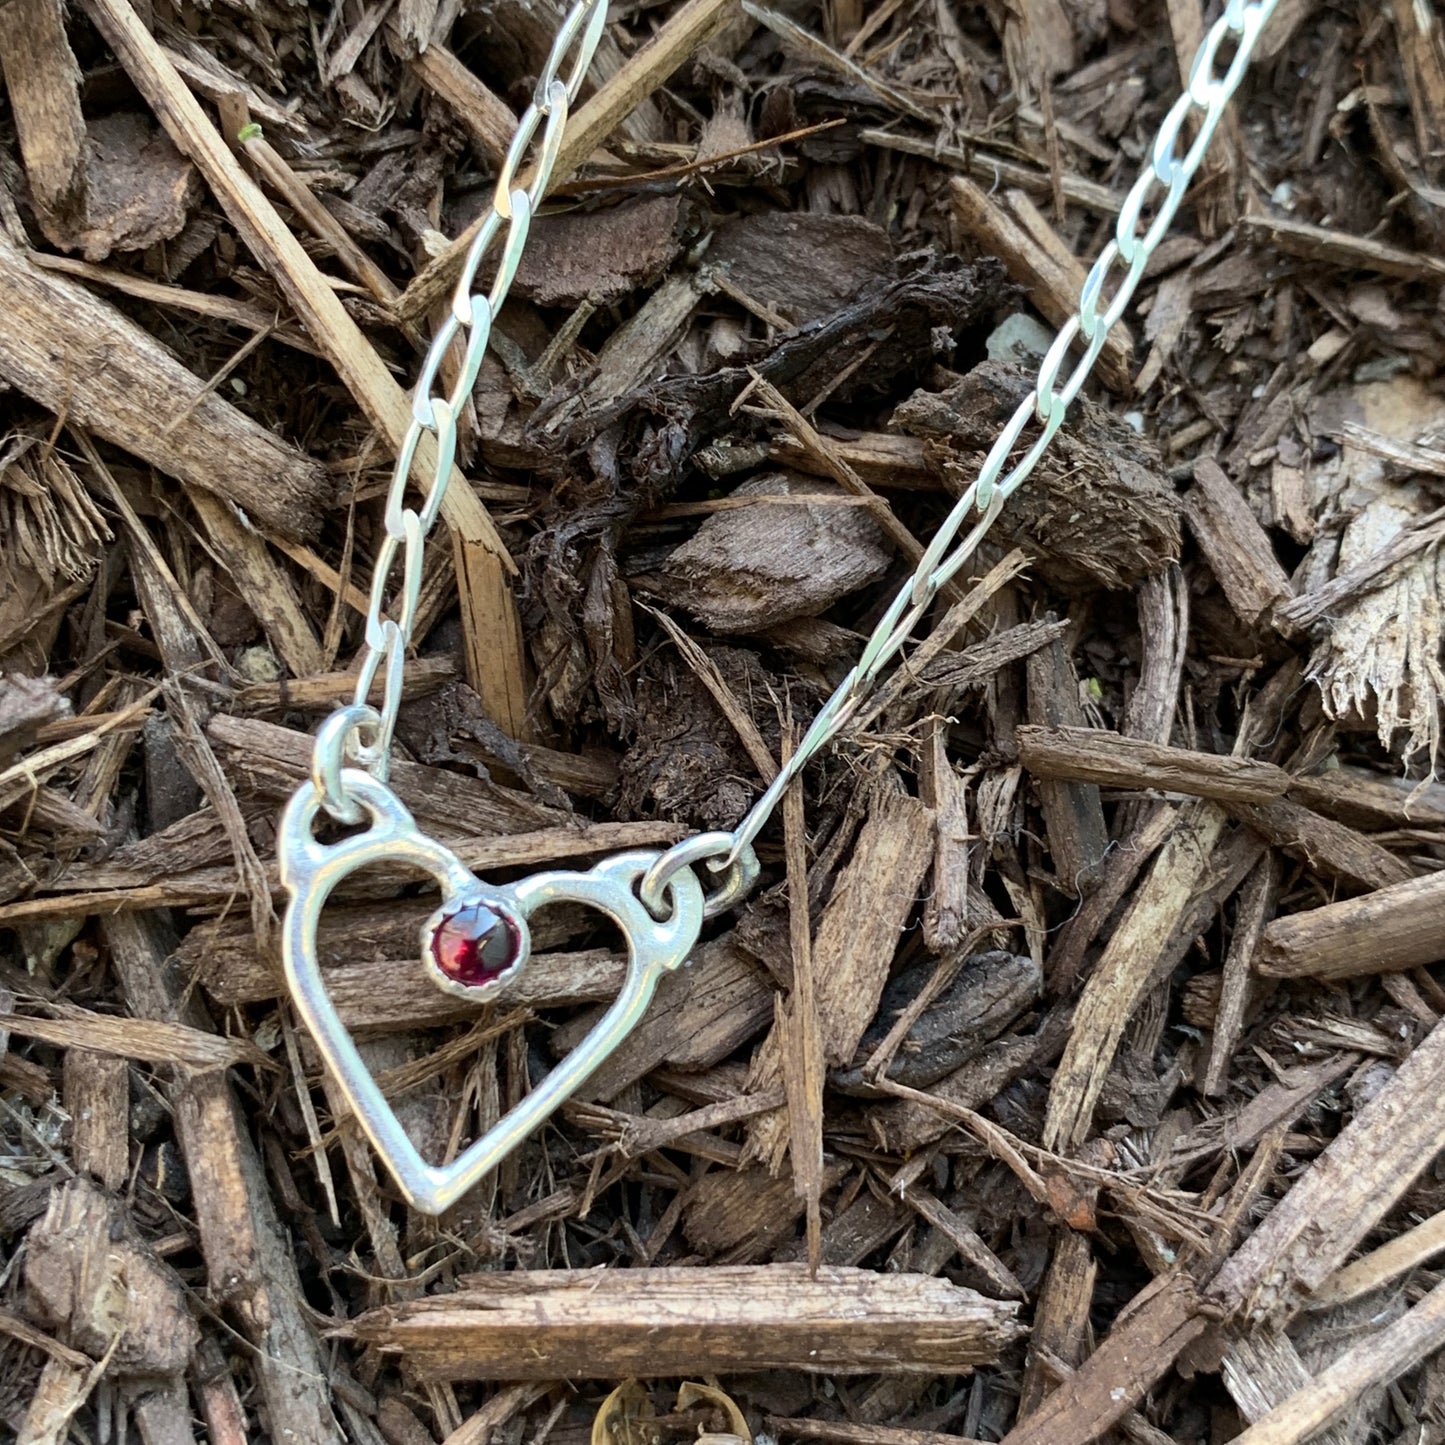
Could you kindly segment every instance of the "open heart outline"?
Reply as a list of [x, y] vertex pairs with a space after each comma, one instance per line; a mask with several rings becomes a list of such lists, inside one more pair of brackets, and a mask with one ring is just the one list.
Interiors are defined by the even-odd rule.
[[[289, 892], [282, 937], [283, 965], [293, 1000], [324, 1061], [370, 1141], [411, 1206], [426, 1214], [441, 1214], [487, 1174], [574, 1093], [632, 1030], [646, 1011], [661, 975], [682, 965], [695, 943], [704, 917], [704, 890], [691, 869], [680, 869], [667, 884], [671, 915], [659, 922], [640, 901], [635, 886], [659, 854], [635, 850], [610, 857], [587, 872], [546, 871], [507, 885], [484, 885], [446, 846], [420, 832], [406, 807], [385, 784], [359, 769], [344, 769], [341, 782], [370, 818], [366, 830], [329, 845], [317, 841], [313, 829], [322, 800], [313, 783], [302, 784], [282, 814], [278, 839], [282, 883]], [[428, 1165], [402, 1128], [336, 1011], [319, 969], [316, 932], [325, 902], [338, 883], [365, 865], [406, 864], [432, 875], [441, 887], [444, 910], [476, 900], [501, 910], [520, 926], [523, 950], [517, 963], [495, 982], [466, 992], [485, 1001], [525, 966], [530, 914], [549, 903], [576, 902], [594, 907], [617, 923], [629, 948], [626, 978], [617, 998], [580, 1043], [522, 1101], [447, 1166]]]

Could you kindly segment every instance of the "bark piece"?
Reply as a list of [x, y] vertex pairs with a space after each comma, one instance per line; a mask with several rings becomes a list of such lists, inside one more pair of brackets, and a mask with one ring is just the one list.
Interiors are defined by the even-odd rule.
[[[1109, 843], [1098, 787], [1046, 778], [1038, 787], [1046, 828], [1048, 852], [1059, 889], [1073, 897], [1092, 890]], [[1079, 679], [1062, 641], [1056, 638], [1045, 648], [1030, 654], [1027, 665], [1028, 712], [1032, 723], [1044, 727], [1081, 728], [1085, 720], [1079, 698]]]
[[285, 444], [212, 392], [196, 404], [185, 425], [168, 432], [165, 422], [174, 412], [176, 397], [194, 395], [200, 383], [152, 337], [84, 287], [38, 267], [0, 237], [0, 288], [6, 296], [7, 320], [0, 332], [0, 375], [39, 404], [82, 425], [176, 478], [229, 500], [265, 526], [291, 539], [313, 536], [335, 489], [323, 468]]
[[930, 887], [925, 898], [922, 925], [925, 940], [931, 952], [943, 953], [958, 949], [966, 938], [972, 910], [970, 895], [970, 842], [967, 787], [948, 758], [946, 748], [946, 725], [941, 722], [930, 725], [920, 765], [920, 796], [933, 812], [935, 847]]
[[[662, 979], [646, 1016], [621, 1045], [611, 1054], [578, 1092], [577, 1098], [607, 1100], [664, 1063], [680, 1069], [699, 1070], [715, 1064], [760, 1030], [773, 1015], [772, 993], [763, 970], [726, 936], [698, 946], [686, 967]], [[574, 1047], [596, 1018], [591, 1013], [554, 1032], [551, 1045], [560, 1053]]]
[[[447, 770], [398, 760], [393, 766], [392, 785], [418, 817], [467, 837], [496, 833], [522, 832], [537, 826], [563, 823], [566, 816], [513, 790]], [[312, 741], [307, 735], [254, 719], [244, 719], [217, 714], [207, 726], [207, 736], [221, 748], [232, 775], [275, 798], [285, 798], [308, 775]]]
[[1057, 1445], [1064, 1440], [1095, 1440], [1132, 1408], [1180, 1352], [1207, 1328], [1197, 1287], [1186, 1273], [1158, 1277], [1134, 1298], [1107, 1338], [1083, 1366], [1048, 1395], [1036, 1411], [1006, 1434], [1002, 1445]]
[[1445, 1145], [1445, 1119], [1437, 1104], [1445, 1085], [1445, 1025], [1437, 1025], [1371, 1100], [1351, 1120], [1220, 1271], [1209, 1293], [1223, 1308], [1254, 1320], [1284, 1316], [1304, 1306], [1312, 1292], [1335, 1272]]
[[1281, 797], [1291, 784], [1289, 774], [1275, 765], [1249, 759], [1198, 752], [1129, 738], [1104, 730], [1070, 726], [1026, 726], [1016, 731], [1020, 762], [1035, 776], [1091, 783], [1102, 787], [1144, 789], [1190, 794], [1228, 803], [1266, 803]]
[[[839, 875], [811, 941], [823, 1062], [832, 1068], [850, 1064], [868, 1026], [877, 1012], [894, 954], [932, 856], [934, 839], [929, 809], [886, 779], [881, 785], [848, 862]], [[781, 1053], [787, 1042], [775, 1027], [754, 1057], [749, 1076], [753, 1090], [775, 1087], [784, 1077]], [[787, 1141], [786, 1116], [781, 1112], [756, 1120], [750, 1129], [749, 1154], [777, 1162]]]
[[[1057, 1044], [1052, 1051], [1041, 1049], [1039, 1040], [1029, 1036], [1010, 1036], [985, 1045], [971, 1061], [927, 1091], [932, 1098], [968, 1109], [982, 1108], [1017, 1079], [1036, 1073], [1042, 1062], [1040, 1055], [1057, 1056]], [[910, 1098], [868, 1107], [866, 1123], [869, 1132], [882, 1149], [905, 1156], [939, 1139], [952, 1127], [946, 1113]]]
[[[320, 672], [308, 677], [270, 682], [254, 682], [239, 689], [235, 697], [236, 710], [245, 714], [304, 710], [325, 712], [352, 700], [357, 680], [356, 671]], [[428, 696], [455, 683], [459, 672], [456, 659], [446, 656], [408, 659], [402, 694], [404, 703]], [[585, 765], [585, 761], [566, 753], [569, 763]]]
[[585, 302], [597, 307], [613, 306], [639, 289], [650, 289], [665, 275], [680, 252], [684, 220], [682, 202], [677, 197], [659, 197], [621, 204], [601, 211], [581, 211], [540, 218], [534, 223], [514, 283], [514, 293], [547, 307], [576, 307]]
[[1265, 977], [1296, 977], [1343, 978], [1413, 968], [1445, 960], [1445, 871], [1380, 888], [1365, 895], [1273, 920], [1265, 930], [1254, 966]]
[[[395, 964], [416, 957], [420, 927], [435, 906], [430, 896], [382, 896], [373, 901], [330, 904], [322, 913], [317, 930], [316, 950], [322, 968], [341, 969], [378, 960]], [[176, 955], [181, 963], [220, 990], [225, 1003], [253, 1002], [277, 995], [270, 991], [280, 983], [279, 952], [274, 948], [259, 956], [254, 931], [234, 913], [200, 922], [183, 940]], [[580, 905], [549, 908], [535, 917], [531, 931], [532, 947], [538, 957], [595, 925], [597, 918]], [[599, 958], [608, 951], [594, 950]]]
[[831, 1066], [850, 1063], [869, 1022], [875, 1017], [890, 962], [932, 854], [932, 831], [926, 809], [911, 796], [888, 789], [873, 803], [848, 863], [839, 876], [815, 931], [813, 947], [820, 1016], [824, 1021], [824, 1057]]
[[[1132, 586], [1178, 559], [1181, 542], [1180, 502], [1163, 478], [1161, 462], [1153, 448], [1119, 418], [1082, 397], [1027, 483], [1008, 500], [995, 527], [995, 536], [1025, 548], [1038, 559], [1040, 570], [1067, 588]], [[1002, 426], [1033, 390], [1034, 378], [1018, 368], [987, 360], [942, 392], [918, 391], [894, 410], [893, 425], [932, 444], [930, 455], [951, 489], [959, 493], [972, 481]]]
[[1110, 939], [1087, 984], [1074, 1017], [1071, 1037], [1051, 1086], [1043, 1139], [1045, 1147], [1075, 1151], [1088, 1135], [1096, 1105], [1125, 1028], [1151, 980], [1177, 925], [1195, 901], [1199, 884], [1227, 820], [1220, 806], [1201, 800], [1186, 806], [1119, 927]]
[[1404, 278], [1438, 282], [1445, 278], [1445, 261], [1436, 256], [1407, 250], [1369, 237], [1346, 234], [1336, 230], [1274, 214], [1242, 216], [1238, 223], [1243, 238], [1254, 240], [1273, 250], [1350, 270], [1366, 270]]
[[76, 1179], [53, 1193], [44, 1218], [29, 1232], [25, 1264], [26, 1311], [46, 1327], [63, 1331], [70, 1344], [97, 1360], [107, 1356], [118, 1373], [147, 1376], [180, 1375], [184, 1370], [199, 1333], [187, 1310], [181, 1281], [132, 1234], [120, 1207], [87, 1181]]
[[[1312, 469], [1311, 485], [1320, 502], [1346, 513], [1336, 547], [1331, 528], [1316, 537], [1304, 573], [1309, 589], [1276, 609], [1281, 625], [1314, 631], [1316, 645], [1308, 666], [1330, 716], [1370, 718], [1383, 748], [1392, 749], [1400, 732], [1405, 756], [1422, 749], [1433, 767], [1445, 725], [1445, 689], [1437, 662], [1442, 649], [1440, 542], [1445, 539], [1445, 514], [1426, 479], [1398, 475], [1399, 458], [1387, 455], [1437, 435], [1445, 417], [1440, 398], [1408, 371], [1387, 381], [1362, 382], [1322, 395], [1311, 408], [1310, 426], [1339, 434], [1345, 444], [1328, 462]], [[1361, 445], [1361, 433], [1372, 433], [1369, 443]]]
[[[934, 490], [942, 485], [941, 471], [932, 461], [925, 443], [919, 438], [884, 432], [865, 432], [855, 436], [829, 439], [831, 456], [843, 462], [865, 483], [875, 488], [884, 487], [894, 490]], [[794, 435], [774, 436], [770, 446], [771, 460], [793, 469], [827, 476], [819, 457]]]
[[1246, 1005], [1250, 992], [1251, 969], [1257, 965], [1262, 937], [1267, 921], [1275, 906], [1278, 889], [1278, 867], [1272, 855], [1266, 855], [1263, 865], [1247, 879], [1240, 896], [1233, 933], [1223, 969], [1220, 998], [1215, 1016], [1203, 1092], [1208, 1095], [1224, 1095], [1228, 1082], [1228, 1066], [1243, 1030]]
[[164, 1065], [220, 1070], [242, 1063], [270, 1067], [270, 1059], [247, 1039], [227, 1039], [174, 1021], [111, 1016], [91, 1012], [74, 1005], [59, 1006], [61, 1017], [50, 1019], [5, 1012], [0, 1017], [8, 1031], [61, 1046], [71, 1046]]
[[[1053, 619], [1043, 619], [1004, 628], [979, 642], [955, 651], [942, 651], [921, 667], [917, 677], [922, 685], [939, 690], [937, 696], [940, 703], [951, 704], [961, 690], [993, 679], [1010, 664], [1031, 656], [1061, 639], [1067, 627], [1066, 623]], [[910, 659], [909, 674], [920, 659]], [[907, 696], [907, 684], [900, 691], [900, 696]], [[878, 707], [875, 697], [870, 713]]]
[[906, 1202], [947, 1242], [934, 1245], [926, 1257], [930, 1266], [936, 1261], [936, 1268], [927, 1268], [928, 1273], [940, 1272], [952, 1253], [957, 1252], [966, 1263], [983, 1276], [991, 1292], [1002, 1297], [1027, 1301], [1028, 1293], [1016, 1276], [967, 1222], [952, 1209], [918, 1186], [910, 1186], [903, 1191]]
[[[773, 1257], [795, 1239], [797, 1222], [807, 1206], [788, 1174], [771, 1175], [758, 1166], [709, 1173], [688, 1190], [682, 1205], [682, 1230], [689, 1244], [720, 1266], [751, 1264]], [[824, 1190], [836, 1187], [844, 1176], [844, 1168], [835, 1163], [824, 1167], [820, 1183]]]
[[[1138, 587], [1138, 614], [1142, 653], [1138, 683], [1126, 705], [1120, 731], [1128, 737], [1158, 744], [1169, 744], [1180, 699], [1190, 632], [1189, 589], [1179, 565], [1172, 564], [1157, 575], [1145, 578]], [[1129, 831], [1140, 809], [1129, 809], [1128, 821], [1121, 831]]]
[[1377, 889], [1409, 881], [1415, 870], [1375, 841], [1341, 823], [1322, 817], [1300, 804], [1283, 798], [1264, 803], [1238, 803], [1229, 805], [1229, 812], [1269, 841], [1301, 861], [1316, 874]]
[[64, 1103], [71, 1120], [71, 1157], [77, 1170], [92, 1175], [108, 1192], [118, 1192], [126, 1180], [129, 1164], [129, 1122], [128, 1065], [123, 1058], [70, 1046], [66, 1051], [64, 1066]]
[[1277, 558], [1269, 538], [1233, 482], [1216, 462], [1205, 458], [1194, 467], [1195, 486], [1184, 496], [1184, 513], [1231, 606], [1246, 625], [1252, 627], [1267, 619], [1277, 603], [1294, 596], [1294, 587]]
[[555, 427], [571, 416], [609, 407], [653, 375], [674, 350], [704, 296], [712, 290], [711, 278], [704, 272], [685, 272], [668, 276], [629, 319], [612, 332], [598, 353], [596, 366], [578, 398], [570, 405], [564, 404], [548, 424]]
[[[380, 958], [322, 965], [322, 975], [333, 1006], [350, 1032], [362, 1033], [434, 1027], [476, 1017], [483, 1006], [444, 993], [431, 982], [417, 960]], [[536, 953], [522, 974], [509, 986], [502, 1001], [506, 1007], [538, 1009], [611, 1001], [622, 987], [626, 971], [626, 957], [602, 948], [572, 953]], [[287, 988], [278, 966], [256, 958], [252, 961], [207, 960], [198, 969], [198, 978], [215, 1002], [226, 1005], [283, 997]]]
[[1041, 1357], [1042, 1353], [1076, 1369], [1086, 1356], [1089, 1339], [1089, 1321], [1098, 1270], [1088, 1236], [1061, 1226], [1056, 1232], [1056, 1242], [1049, 1270], [1040, 1294], [1035, 1323], [1030, 1340], [1031, 1347], [1020, 1397], [1019, 1420], [1025, 1420], [1036, 1411], [1050, 1389], [1049, 1372]]
[[[91, 913], [106, 915], [168, 907], [214, 907], [222, 910], [235, 904], [241, 884], [233, 867], [199, 868], [173, 876], [165, 866], [132, 870], [99, 865], [78, 880], [95, 883], [94, 889], [77, 891], [60, 884], [61, 892], [0, 905], [0, 916], [9, 924], [22, 919], [40, 919]], [[451, 840], [463, 864], [477, 872], [513, 867], [532, 867], [635, 847], [659, 847], [678, 841], [680, 830], [673, 825], [647, 823], [576, 826], [473, 842], [449, 828], [438, 830]], [[396, 893], [415, 876], [405, 870], [378, 870], [381, 891]], [[344, 884], [337, 891], [341, 898], [368, 892], [375, 886]], [[266, 869], [267, 886], [274, 893], [281, 889], [273, 863]]]
[[372, 1312], [344, 1329], [350, 1338], [400, 1353], [423, 1377], [434, 1379], [607, 1379], [782, 1369], [839, 1374], [884, 1372], [957, 1373], [991, 1362], [1019, 1333], [1016, 1303], [995, 1301], [935, 1278], [825, 1266], [812, 1278], [804, 1265], [692, 1269], [518, 1272], [470, 1277], [455, 1294]]
[[131, 1408], [144, 1445], [195, 1445], [196, 1436], [193, 1432], [189, 1397], [184, 1381], [176, 1380], [158, 1389], [148, 1389], [135, 1400]]
[[[900, 1040], [882, 1077], [915, 1088], [926, 1088], [959, 1069], [1002, 1032], [1041, 996], [1042, 979], [1033, 958], [995, 951], [969, 957], [950, 985], [921, 1012]], [[829, 1084], [843, 1093], [873, 1095], [863, 1068], [934, 974], [938, 965], [931, 960], [910, 967], [892, 977], [883, 993], [876, 1017], [862, 1038], [853, 1064], [830, 1074]]]
[[174, 238], [181, 233], [200, 197], [197, 173], [166, 136], [139, 114], [123, 112], [94, 119], [88, 127], [87, 174], [83, 221], [68, 228], [54, 227], [49, 239], [66, 250], [79, 249], [88, 263], [102, 262], [114, 252], [133, 252]]
[[[785, 861], [788, 895], [788, 919], [791, 993], [786, 1002], [776, 1000], [774, 1029], [784, 1040], [783, 1069], [794, 1193], [805, 1205], [807, 1263], [815, 1270], [824, 1257], [821, 1211], [821, 1199], [825, 1184], [825, 1069], [814, 963], [808, 880], [805, 804], [801, 779], [796, 779], [783, 799]], [[789, 727], [785, 760], [795, 752], [797, 733]], [[858, 1263], [853, 1259], [829, 1258], [831, 1263]]]
[[324, 671], [327, 655], [314, 631], [292, 577], [267, 546], [264, 540], [228, 504], [211, 494], [192, 492], [192, 503], [229, 578], [264, 628], [268, 641], [293, 677], [304, 678]]
[[67, 38], [61, 0], [18, 0], [0, 9], [0, 62], [31, 194], [44, 230], [59, 244], [73, 222], [84, 213], [86, 181], [86, 128], [80, 105], [80, 70]]
[[[883, 1249], [910, 1224], [910, 1210], [898, 1201], [883, 1198], [865, 1189], [851, 1204], [828, 1220], [819, 1240], [821, 1263], [833, 1266], [856, 1266], [864, 1259]], [[796, 1240], [775, 1253], [774, 1259], [780, 1263], [802, 1262], [806, 1256], [806, 1242]]]
[[787, 212], [766, 212], [738, 217], [719, 227], [707, 252], [708, 261], [726, 268], [728, 279], [752, 299], [777, 312], [795, 326], [828, 315], [858, 296], [870, 284], [893, 274], [893, 250], [886, 231], [864, 217]]
[[1291, 779], [1291, 795], [1315, 811], [1356, 828], [1416, 828], [1445, 829], [1445, 785], [1412, 783], [1409, 779], [1373, 774], [1361, 768], [1342, 766], [1325, 772]]
[[1441, 53], [1438, 18], [1418, 11], [1406, 0], [1395, 0], [1393, 7], [1397, 43], [1405, 69], [1406, 81], [1416, 122], [1416, 136], [1426, 143], [1426, 153], [1433, 155], [1445, 138], [1445, 57]]
[[715, 513], [704, 521], [695, 535], [673, 552], [662, 569], [662, 595], [702, 620], [714, 633], [731, 634], [755, 632], [794, 618], [818, 615], [833, 603], [879, 578], [891, 557], [880, 528], [869, 512], [834, 485], [783, 473], [772, 473], [741, 484], [732, 495], [738, 499], [759, 499], [755, 505]]
[[76, 1364], [53, 1356], [47, 1359], [16, 1436], [16, 1445], [63, 1445], [70, 1438], [70, 1422], [84, 1403], [91, 1385], [91, 1370], [83, 1363]]

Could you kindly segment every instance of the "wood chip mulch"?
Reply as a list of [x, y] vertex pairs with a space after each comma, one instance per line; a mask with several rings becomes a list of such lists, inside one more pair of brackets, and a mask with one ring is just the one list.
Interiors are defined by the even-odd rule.
[[[387, 481], [419, 364], [561, 13], [556, 0], [11, 1], [0, 8], [0, 381], [0, 1432], [27, 1444], [647, 1445], [808, 1440], [840, 1445], [1445, 1443], [1445, 786], [1438, 782], [1445, 700], [1445, 44], [1432, 6], [1280, 2], [1234, 110], [1067, 428], [882, 684], [761, 835], [762, 884], [664, 984], [643, 1024], [548, 1126], [440, 1220], [409, 1212], [360, 1135], [285, 997], [277, 953], [276, 814], [307, 771], [311, 731], [351, 690]], [[392, 778], [423, 828], [499, 881], [737, 824], [837, 682], [1033, 378], [1219, 6], [1194, 0], [665, 1], [616, 5], [488, 359], [460, 423], [459, 468], [429, 552]], [[428, 983], [415, 952], [427, 886], [380, 871], [350, 879], [324, 915], [319, 954], [337, 1009], [424, 1155], [448, 1159], [545, 1077], [619, 988], [618, 942], [575, 906], [538, 918], [535, 960], [498, 1005], [480, 1010]]]

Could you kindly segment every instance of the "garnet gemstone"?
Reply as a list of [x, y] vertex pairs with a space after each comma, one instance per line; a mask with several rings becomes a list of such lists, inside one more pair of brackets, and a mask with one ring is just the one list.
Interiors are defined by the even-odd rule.
[[455, 983], [469, 987], [479, 987], [493, 982], [520, 960], [522, 944], [520, 930], [511, 918], [482, 903], [470, 903], [443, 917], [433, 933], [430, 946], [433, 958], [443, 975]]

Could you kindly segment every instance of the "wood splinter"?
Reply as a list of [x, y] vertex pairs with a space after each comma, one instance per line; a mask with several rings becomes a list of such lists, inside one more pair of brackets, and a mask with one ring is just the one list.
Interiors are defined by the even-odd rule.
[[401, 1353], [421, 1376], [434, 1380], [627, 1378], [688, 1374], [702, 1360], [719, 1373], [782, 1369], [831, 1374], [873, 1373], [956, 1374], [993, 1362], [1021, 1333], [1016, 1302], [992, 1300], [942, 1279], [914, 1274], [880, 1274], [857, 1268], [823, 1267], [814, 1278], [804, 1266], [780, 1266], [514, 1272], [466, 1277], [456, 1293], [372, 1311], [339, 1332], [351, 1339]]

